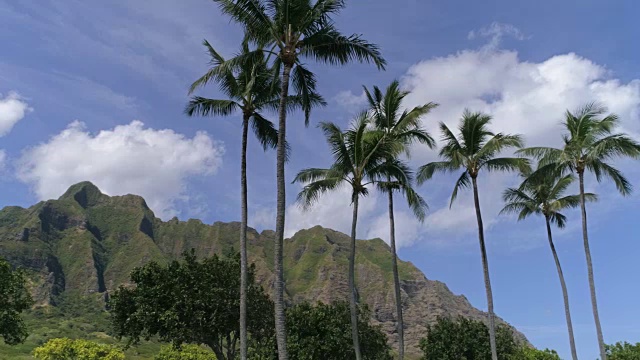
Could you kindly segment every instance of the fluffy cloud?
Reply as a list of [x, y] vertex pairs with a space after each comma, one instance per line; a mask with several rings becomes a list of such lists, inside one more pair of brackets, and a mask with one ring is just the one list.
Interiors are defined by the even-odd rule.
[[147, 128], [139, 121], [134, 121], [129, 124], [117, 126], [110, 130], [103, 130], [94, 135], [86, 130], [84, 123], [75, 121], [60, 133], [54, 136], [47, 142], [28, 149], [18, 162], [18, 178], [32, 185], [34, 191], [41, 200], [58, 197], [72, 184], [86, 180], [94, 182], [101, 190], [111, 195], [120, 195], [130, 193], [142, 195], [148, 202], [150, 207], [161, 217], [166, 219], [177, 214], [176, 202], [189, 200], [186, 194], [187, 180], [189, 176], [214, 174], [221, 165], [224, 151], [222, 144], [215, 142], [206, 132], [198, 132], [192, 139], [171, 130], [158, 130]]
[[[441, 121], [455, 128], [464, 108], [491, 114], [494, 118], [492, 128], [496, 131], [525, 134], [529, 145], [560, 145], [560, 122], [566, 109], [575, 109], [590, 101], [601, 102], [621, 117], [621, 129], [636, 135], [640, 132], [640, 80], [636, 79], [628, 82], [616, 79], [608, 69], [574, 53], [558, 55], [541, 62], [530, 62], [519, 59], [517, 51], [500, 50], [490, 46], [485, 46], [478, 50], [465, 50], [452, 55], [425, 60], [410, 67], [402, 79], [403, 88], [412, 91], [405, 101], [407, 106], [414, 106], [431, 101], [441, 104], [425, 120], [425, 126], [435, 136], [439, 135], [437, 124]], [[468, 191], [461, 194], [451, 211], [448, 206], [448, 198], [455, 180], [454, 176], [439, 176], [422, 189], [422, 194], [431, 202], [432, 209], [424, 225], [417, 223], [406, 209], [399, 207], [396, 215], [399, 246], [408, 246], [423, 240], [435, 245], [469, 242], [476, 229], [472, 196]], [[480, 178], [481, 203], [486, 227], [496, 224], [502, 203], [500, 197], [503, 189], [516, 181], [513, 177], [491, 174]], [[367, 236], [388, 239], [388, 221], [385, 201], [372, 205], [362, 220]], [[321, 212], [329, 216], [323, 223], [341, 230], [350, 215], [336, 198], [320, 199]], [[469, 35], [491, 37], [498, 45], [502, 36], [508, 35], [521, 39], [525, 37], [517, 29], [498, 24]], [[413, 153], [412, 163], [417, 166], [436, 159], [436, 152], [418, 146]], [[290, 227], [295, 227], [296, 217], [288, 219]], [[313, 222], [305, 218], [300, 224], [307, 224]], [[342, 94], [345, 99], [351, 98]]]
[[[352, 223], [351, 190], [346, 184], [333, 192], [322, 195], [316, 205], [304, 211], [298, 204], [292, 204], [287, 208], [286, 217], [286, 236], [290, 236], [300, 229], [308, 228], [319, 225], [331, 228], [345, 233], [350, 234]], [[378, 197], [375, 191], [372, 191], [370, 196], [360, 199], [359, 204], [359, 216], [360, 220], [358, 228], [359, 235], [358, 238], [364, 238], [366, 234], [370, 222], [369, 217], [376, 209], [376, 205], [378, 202]]]
[[4, 99], [0, 93], [0, 137], [4, 136], [10, 132], [16, 123], [23, 119], [27, 113], [32, 110], [24, 100], [15, 92], [10, 92]]

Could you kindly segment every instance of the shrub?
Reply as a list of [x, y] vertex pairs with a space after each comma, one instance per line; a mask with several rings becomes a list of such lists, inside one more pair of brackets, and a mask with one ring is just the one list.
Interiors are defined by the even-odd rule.
[[42, 346], [34, 349], [34, 357], [39, 360], [121, 360], [126, 359], [122, 350], [109, 345], [96, 343], [91, 341], [79, 339], [75, 340], [67, 338], [56, 338], [50, 340]]

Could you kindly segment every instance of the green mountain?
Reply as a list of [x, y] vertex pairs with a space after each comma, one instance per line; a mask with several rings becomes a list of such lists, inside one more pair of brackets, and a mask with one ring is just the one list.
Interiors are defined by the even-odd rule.
[[[71, 187], [58, 199], [41, 202], [29, 208], [6, 207], [0, 211], [0, 255], [16, 267], [27, 269], [36, 306], [29, 318], [30, 327], [50, 329], [37, 332], [36, 346], [47, 338], [72, 334], [83, 326], [81, 333], [105, 337], [106, 317], [102, 310], [109, 293], [127, 281], [131, 270], [152, 260], [163, 262], [177, 258], [186, 250], [194, 248], [199, 256], [205, 257], [238, 248], [239, 223], [215, 223], [209, 226], [198, 220], [180, 221], [176, 218], [165, 222], [155, 217], [143, 198], [133, 195], [108, 197], [90, 182], [82, 182]], [[318, 226], [297, 233], [285, 242], [285, 261], [286, 293], [289, 301], [295, 303], [303, 300], [328, 302], [347, 298], [347, 258], [349, 237], [342, 233]], [[486, 314], [473, 307], [464, 296], [453, 294], [444, 283], [427, 279], [424, 274], [409, 262], [399, 262], [408, 352], [416, 357], [419, 338], [424, 337], [427, 324], [433, 323], [438, 316], [464, 316], [477, 319], [486, 319]], [[357, 241], [357, 281], [360, 298], [372, 308], [372, 321], [381, 325], [393, 346], [396, 340], [390, 249], [382, 239]], [[258, 279], [269, 290], [273, 281], [273, 231], [258, 232], [249, 228], [248, 243], [250, 261], [256, 263]], [[61, 319], [70, 323], [64, 327], [50, 325]]]

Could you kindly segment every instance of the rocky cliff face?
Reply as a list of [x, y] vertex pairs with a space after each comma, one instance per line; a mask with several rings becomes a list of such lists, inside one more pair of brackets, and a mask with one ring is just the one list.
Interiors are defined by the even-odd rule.
[[[202, 257], [224, 253], [238, 248], [239, 223], [215, 223], [209, 226], [198, 220], [180, 221], [173, 219], [167, 222], [157, 219], [141, 197], [133, 195], [110, 197], [103, 194], [91, 183], [85, 182], [73, 186], [59, 199], [39, 203], [29, 208], [7, 207], [0, 211], [0, 255], [15, 266], [29, 269], [32, 290], [38, 306], [56, 305], [56, 298], [65, 292], [86, 295], [98, 293], [106, 298], [109, 292], [127, 281], [131, 270], [152, 260], [162, 262], [177, 258], [185, 251], [193, 248]], [[317, 226], [297, 233], [285, 242], [285, 263], [286, 291], [288, 302], [313, 301], [329, 302], [347, 297], [347, 258], [349, 237], [339, 232]], [[400, 262], [399, 266], [406, 328], [407, 354], [417, 356], [419, 339], [425, 335], [426, 327], [440, 316], [463, 316], [485, 320], [486, 314], [473, 307], [464, 296], [456, 296], [441, 282], [429, 280], [410, 262]], [[390, 248], [380, 239], [357, 241], [357, 281], [360, 300], [368, 304], [372, 311], [373, 321], [381, 325], [393, 346], [396, 338]], [[248, 235], [250, 261], [256, 264], [258, 279], [268, 290], [273, 281], [273, 231], [258, 232], [250, 228]]]

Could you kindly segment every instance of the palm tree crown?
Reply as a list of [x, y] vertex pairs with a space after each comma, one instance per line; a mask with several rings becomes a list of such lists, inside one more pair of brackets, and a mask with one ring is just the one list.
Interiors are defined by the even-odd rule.
[[[575, 177], [571, 175], [558, 176], [558, 174], [534, 179], [526, 179], [531, 173], [523, 173], [522, 176], [524, 181], [519, 188], [509, 188], [504, 191], [503, 198], [506, 204], [500, 213], [505, 214], [513, 213], [518, 215], [518, 220], [523, 220], [532, 215], [541, 215], [560, 228], [564, 228], [566, 224], [566, 216], [560, 212], [570, 208], [576, 208], [580, 206], [580, 195], [564, 195], [568, 187], [575, 181]], [[597, 201], [597, 195], [590, 193], [585, 193], [586, 201]]]
[[[431, 148], [435, 147], [435, 141], [427, 131], [421, 127], [421, 118], [429, 113], [437, 104], [430, 102], [421, 106], [417, 106], [410, 110], [402, 108], [402, 102], [409, 92], [400, 90], [398, 81], [393, 81], [387, 88], [384, 94], [379, 87], [374, 86], [372, 92], [364, 86], [364, 90], [369, 106], [369, 111], [374, 127], [383, 133], [389, 151], [389, 161], [392, 161], [402, 153], [410, 157], [410, 146], [416, 142], [424, 144]], [[400, 191], [405, 197], [409, 206], [419, 220], [424, 220], [428, 206], [424, 200], [409, 184], [396, 181], [378, 181], [378, 187], [384, 192]]]
[[222, 11], [244, 27], [246, 39], [259, 45], [262, 50], [244, 56], [255, 56], [257, 52], [266, 52], [274, 57], [273, 72], [279, 75], [284, 65], [292, 69], [291, 79], [295, 92], [301, 95], [306, 124], [308, 123], [310, 112], [314, 105], [311, 95], [315, 92], [316, 76], [301, 63], [300, 58], [309, 58], [319, 62], [334, 65], [343, 65], [354, 61], [374, 63], [379, 69], [384, 69], [386, 63], [377, 46], [362, 39], [360, 35], [344, 36], [335, 26], [331, 16], [337, 15], [346, 5], [344, 0], [317, 0], [314, 5], [310, 0], [214, 0]]
[[444, 144], [439, 154], [443, 161], [429, 163], [419, 168], [417, 180], [420, 184], [432, 178], [435, 172], [450, 172], [463, 168], [463, 172], [456, 182], [450, 201], [450, 206], [456, 198], [459, 188], [466, 188], [470, 186], [470, 178], [476, 178], [481, 168], [490, 171], [515, 171], [520, 170], [527, 171], [530, 162], [525, 158], [507, 157], [496, 157], [501, 151], [511, 148], [520, 148], [524, 145], [520, 135], [498, 134], [489, 131], [487, 127], [491, 120], [490, 116], [479, 112], [473, 113], [466, 109], [458, 129], [459, 134], [458, 138], [444, 123], [440, 123], [440, 127]]
[[597, 181], [601, 181], [605, 177], [611, 178], [622, 195], [629, 195], [633, 187], [620, 171], [607, 162], [611, 160], [620, 157], [640, 158], [640, 144], [623, 133], [613, 133], [619, 122], [618, 116], [614, 114], [607, 114], [607, 109], [595, 103], [590, 103], [574, 113], [567, 111], [563, 125], [567, 132], [563, 136], [564, 146], [560, 149], [545, 147], [533, 147], [520, 150], [519, 153], [528, 156], [533, 156], [540, 159], [541, 167], [538, 172], [542, 177], [544, 172], [559, 170], [563, 173], [572, 172], [583, 174], [587, 171], [592, 172], [596, 177]]
[[[275, 147], [277, 143], [277, 131], [272, 123], [263, 116], [259, 111], [276, 109], [278, 105], [278, 92], [273, 90], [272, 83], [277, 80], [272, 77], [264, 57], [255, 57], [248, 61], [238, 63], [233, 67], [224, 66], [226, 60], [205, 40], [203, 44], [211, 57], [210, 62], [212, 66], [206, 73], [192, 84], [189, 91], [190, 94], [213, 81], [217, 83], [219, 90], [228, 98], [224, 99], [212, 99], [199, 96], [193, 96], [185, 108], [186, 114], [190, 116], [197, 115], [206, 116], [210, 115], [221, 116], [229, 116], [236, 112], [240, 112], [251, 119], [251, 125], [257, 138], [265, 149]], [[249, 52], [246, 46], [242, 48], [245, 54]]]
[[362, 113], [357, 118], [351, 128], [343, 132], [338, 126], [332, 123], [321, 122], [320, 126], [329, 144], [335, 161], [330, 168], [311, 168], [300, 171], [296, 176], [293, 182], [307, 183], [298, 196], [298, 201], [304, 208], [308, 208], [316, 202], [323, 193], [334, 190], [344, 183], [348, 183], [352, 188], [352, 200], [359, 196], [365, 196], [369, 194], [368, 186], [386, 180], [388, 176], [401, 184], [409, 184], [412, 178], [412, 174], [408, 166], [402, 161], [397, 159], [388, 161], [389, 157], [393, 150], [391, 143], [385, 141], [384, 132], [368, 128], [371, 120], [366, 113]]

